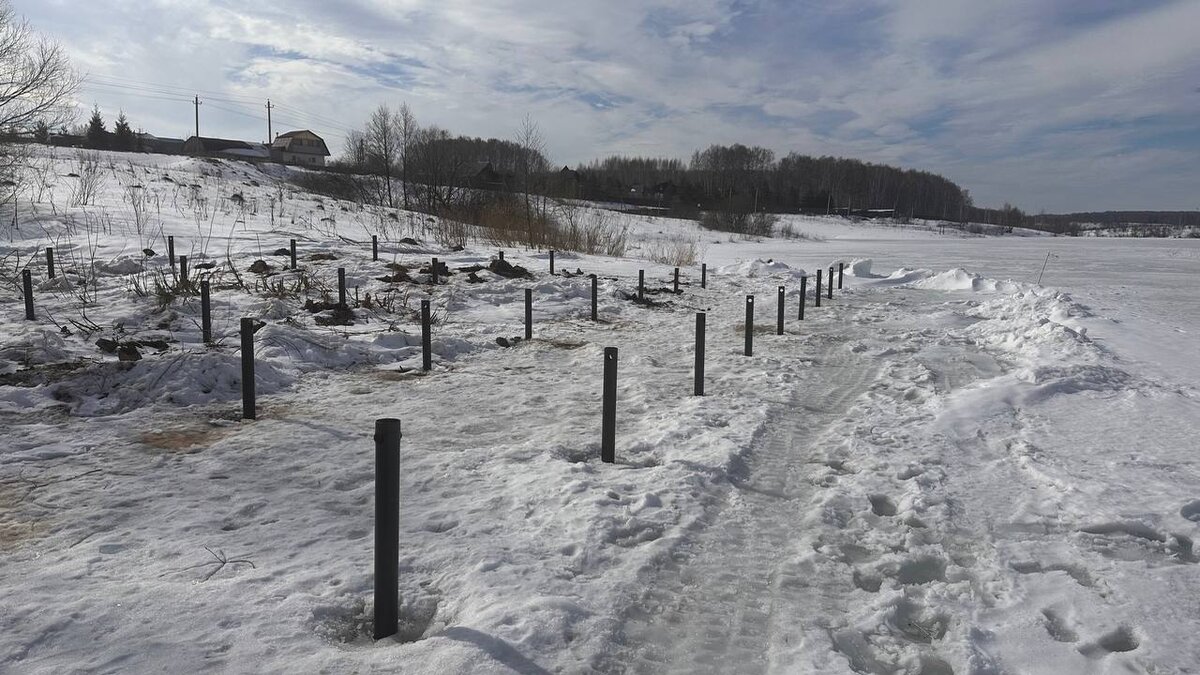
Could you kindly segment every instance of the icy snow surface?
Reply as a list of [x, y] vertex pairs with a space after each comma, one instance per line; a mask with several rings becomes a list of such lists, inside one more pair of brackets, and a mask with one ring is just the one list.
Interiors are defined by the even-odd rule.
[[[1198, 400], [1200, 309], [1194, 298], [1200, 241], [954, 237], [925, 222], [907, 226], [788, 216], [800, 239], [741, 240], [672, 219], [610, 214], [631, 236], [626, 258], [560, 254], [551, 277], [545, 252], [506, 250], [506, 260], [530, 268], [535, 278], [508, 280], [484, 271], [473, 284], [463, 267], [487, 264], [497, 251], [477, 241], [459, 252], [435, 244], [426, 215], [369, 208], [303, 193], [280, 181], [280, 167], [113, 153], [95, 203], [69, 207], [75, 156], [60, 151], [41, 190], [30, 189], [0, 251], [0, 672], [810, 673], [1185, 673], [1200, 663]], [[374, 419], [402, 419], [401, 634], [371, 641]], [[620, 348], [616, 465], [599, 463], [601, 356], [607, 345]], [[201, 342], [198, 295], [155, 289], [175, 282], [164, 252], [168, 233], [197, 278], [213, 281], [214, 345]], [[241, 422], [238, 319], [255, 316], [259, 420]], [[797, 321], [800, 274], [847, 262], [846, 287], [816, 308], [810, 290], [804, 322]], [[346, 268], [354, 323], [321, 326], [303, 302], [336, 291], [336, 268]], [[672, 267], [646, 260], [666, 242], [693, 243], [700, 255], [672, 294]], [[694, 317], [708, 312], [707, 396], [691, 397]], [[434, 303], [434, 370], [421, 374], [419, 300]], [[755, 356], [743, 357], [744, 295], [757, 294]], [[18, 270], [34, 273], [37, 321], [25, 322]], [[140, 361], [124, 362], [94, 344], [100, 338], [139, 344]], [[521, 342], [524, 288], [534, 288], [535, 338]], [[434, 255], [454, 273], [437, 287], [419, 269]], [[786, 335], [775, 336], [776, 288], [786, 288]], [[601, 322], [590, 322], [590, 272], [599, 274]], [[389, 284], [387, 262], [404, 264], [415, 283]], [[641, 268], [654, 306], [631, 302]], [[59, 278], [48, 281], [42, 250], [56, 247]], [[275, 252], [298, 239], [300, 271]], [[150, 200], [139, 219], [130, 203], [140, 191]], [[370, 258], [370, 234], [380, 234], [381, 261]], [[708, 289], [698, 287], [701, 261], [708, 263]]]

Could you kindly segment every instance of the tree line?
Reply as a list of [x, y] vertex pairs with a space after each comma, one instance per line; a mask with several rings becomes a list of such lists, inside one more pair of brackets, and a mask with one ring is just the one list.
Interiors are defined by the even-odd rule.
[[580, 196], [588, 199], [625, 201], [648, 205], [703, 210], [846, 213], [851, 214], [887, 213], [894, 216], [962, 220], [971, 215], [973, 206], [969, 193], [948, 179], [931, 173], [837, 157], [814, 157], [793, 152], [777, 160], [772, 150], [758, 146], [716, 145], [694, 152], [688, 164], [678, 159], [614, 156], [578, 166]]

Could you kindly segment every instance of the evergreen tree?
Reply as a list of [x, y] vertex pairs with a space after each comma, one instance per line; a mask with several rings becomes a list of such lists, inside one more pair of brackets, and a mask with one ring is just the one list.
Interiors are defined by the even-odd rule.
[[109, 132], [106, 130], [104, 121], [100, 113], [98, 106], [96, 106], [87, 126], [86, 135], [86, 144], [88, 148], [95, 149], [106, 149], [108, 146], [108, 140]]
[[50, 127], [45, 120], [39, 120], [34, 127], [33, 133], [35, 142], [42, 144], [48, 144], [49, 142]]
[[135, 138], [133, 132], [123, 111], [121, 111], [115, 124], [113, 146], [114, 150], [127, 151], [131, 151], [135, 149]]

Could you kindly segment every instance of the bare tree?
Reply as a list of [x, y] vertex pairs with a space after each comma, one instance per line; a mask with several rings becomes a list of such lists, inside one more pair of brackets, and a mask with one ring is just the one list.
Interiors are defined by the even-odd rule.
[[396, 116], [385, 104], [381, 104], [372, 114], [367, 124], [364, 134], [367, 151], [373, 170], [381, 173], [385, 179], [387, 206], [394, 207], [395, 203], [392, 192], [392, 171], [398, 159], [400, 146], [397, 130]]
[[410, 156], [415, 145], [418, 141], [419, 128], [416, 119], [407, 103], [402, 102], [394, 117], [396, 128], [396, 133], [399, 139], [399, 161], [403, 194], [403, 205], [405, 210], [410, 210], [409, 187], [409, 174]]
[[347, 163], [355, 170], [363, 170], [368, 165], [368, 160], [365, 137], [364, 133], [360, 131], [350, 131], [345, 140], [343, 151]]
[[79, 81], [62, 49], [57, 43], [36, 34], [26, 21], [15, 14], [7, 0], [0, 0], [0, 129], [22, 131], [31, 129], [40, 121], [51, 127], [63, 124], [71, 120], [71, 99], [77, 88]]
[[[71, 119], [72, 97], [78, 85], [78, 80], [59, 44], [35, 34], [27, 22], [17, 16], [6, 0], [0, 0], [0, 131], [15, 135], [41, 128], [64, 124]], [[29, 148], [7, 145], [0, 148], [0, 181], [16, 184], [19, 170], [27, 158]], [[14, 192], [0, 197], [0, 204], [16, 197]]]
[[545, 156], [545, 142], [538, 124], [527, 114], [523, 119], [515, 140], [521, 150], [517, 162], [517, 176], [524, 204], [526, 227], [530, 247], [536, 245], [532, 194], [538, 189], [535, 182], [547, 172], [549, 164]]

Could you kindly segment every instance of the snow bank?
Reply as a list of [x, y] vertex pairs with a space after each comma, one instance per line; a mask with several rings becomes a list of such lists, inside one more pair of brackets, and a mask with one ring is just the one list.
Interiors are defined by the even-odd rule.
[[808, 275], [802, 268], [794, 268], [785, 263], [769, 259], [756, 259], [724, 266], [717, 268], [716, 272], [721, 275], [754, 278], [781, 276], [797, 279]]
[[[241, 358], [237, 355], [213, 351], [204, 353], [184, 352], [145, 357], [134, 363], [111, 361], [94, 364], [51, 383], [33, 388], [19, 387], [0, 387], [0, 407], [18, 409], [23, 406], [48, 407], [65, 405], [74, 415], [97, 416], [123, 413], [157, 401], [182, 406], [241, 400]], [[260, 395], [276, 393], [291, 385], [295, 379], [266, 361], [256, 365], [256, 388]]]
[[1011, 293], [1020, 289], [1022, 285], [1009, 281], [1000, 281], [983, 277], [960, 268], [956, 268], [930, 277], [913, 282], [912, 287], [933, 290], [958, 291], [963, 290], [986, 293]]
[[846, 275], [857, 278], [872, 278], [876, 276], [871, 273], [873, 261], [871, 258], [856, 258], [849, 262], [845, 270]]

